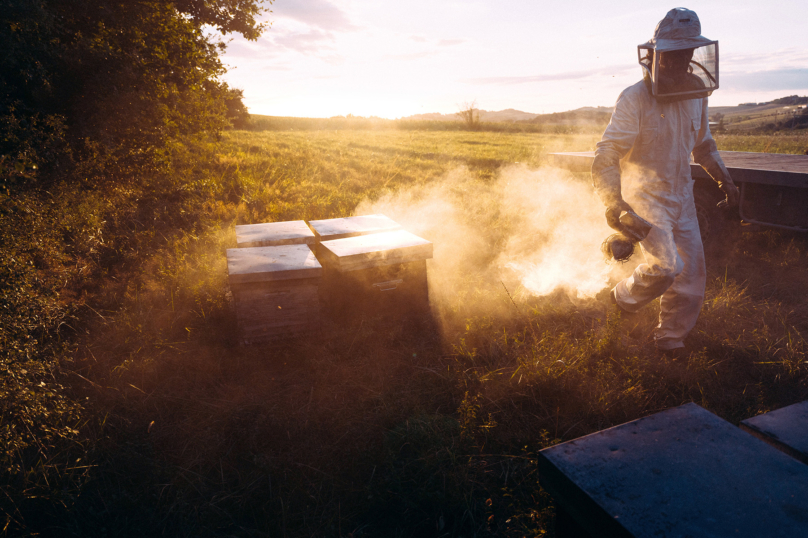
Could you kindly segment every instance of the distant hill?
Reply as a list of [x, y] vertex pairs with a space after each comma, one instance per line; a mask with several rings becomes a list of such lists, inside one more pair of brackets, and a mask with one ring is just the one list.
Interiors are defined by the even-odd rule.
[[[808, 128], [808, 96], [793, 95], [762, 103], [745, 103], [734, 106], [710, 107], [711, 128], [718, 131], [725, 130], [736, 132], [767, 130]], [[583, 107], [574, 110], [549, 114], [537, 114], [511, 109], [496, 111], [478, 110], [481, 122], [521, 123], [547, 125], [607, 125], [613, 111], [613, 107]], [[457, 114], [426, 113], [405, 117], [400, 120], [439, 121], [462, 121]]]
[[[525, 123], [548, 124], [569, 124], [594, 123], [607, 123], [613, 109], [609, 107], [585, 107], [565, 112], [549, 114], [537, 114], [511, 109], [496, 111], [478, 110], [480, 121], [487, 122]], [[400, 118], [404, 120], [425, 121], [461, 121], [457, 114], [426, 113]]]
[[608, 123], [613, 111], [613, 107], [584, 107], [570, 111], [557, 113], [539, 115], [532, 119], [530, 123], [540, 124], [567, 125], [594, 124], [604, 124]]
[[794, 95], [781, 98], [769, 102], [757, 103], [744, 103], [736, 106], [724, 107], [710, 107], [710, 118], [714, 130], [725, 130], [735, 132], [742, 132], [763, 130], [798, 129], [808, 128], [808, 96], [802, 97]]
[[[537, 116], [537, 114], [510, 109], [499, 111], [494, 111], [478, 110], [480, 121], [487, 122], [506, 122], [527, 121], [531, 120]], [[460, 121], [460, 117], [456, 114], [427, 113], [414, 115], [400, 118], [404, 120], [423, 121]]]

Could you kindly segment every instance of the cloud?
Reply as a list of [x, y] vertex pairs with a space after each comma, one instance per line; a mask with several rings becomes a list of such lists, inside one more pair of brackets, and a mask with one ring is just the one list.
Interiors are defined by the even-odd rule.
[[332, 49], [331, 44], [334, 40], [333, 34], [317, 29], [313, 29], [307, 32], [295, 32], [273, 36], [273, 42], [276, 44], [291, 50], [305, 54], [311, 54]]
[[611, 77], [625, 74], [630, 70], [635, 70], [639, 71], [636, 66], [630, 65], [619, 65], [602, 68], [595, 70], [585, 70], [569, 72], [546, 74], [523, 76], [493, 77], [486, 77], [461, 80], [464, 82], [478, 84], [493, 84], [508, 85], [543, 82], [577, 80], [595, 77]]
[[742, 70], [744, 67], [748, 70], [755, 67], [763, 67], [771, 69], [798, 68], [808, 63], [808, 50], [795, 48], [785, 48], [773, 52], [757, 53], [729, 53], [721, 55], [721, 66], [727, 66], [736, 67]]
[[720, 84], [721, 88], [730, 89], [734, 91], [756, 91], [799, 90], [808, 89], [808, 68], [798, 68], [796, 69], [784, 69], [749, 72], [739, 72], [721, 73]]
[[426, 58], [434, 54], [433, 52], [427, 51], [423, 51], [419, 52], [410, 53], [402, 54], [392, 54], [384, 55], [382, 59], [389, 60], [403, 61], [414, 60], [418, 60]]
[[273, 14], [278, 17], [290, 18], [327, 31], [354, 31], [359, 28], [351, 23], [345, 12], [327, 0], [284, 0], [283, 2], [279, 2], [273, 6]]
[[466, 40], [464, 39], [443, 39], [438, 42], [438, 46], [444, 47], [456, 45], [466, 42]]

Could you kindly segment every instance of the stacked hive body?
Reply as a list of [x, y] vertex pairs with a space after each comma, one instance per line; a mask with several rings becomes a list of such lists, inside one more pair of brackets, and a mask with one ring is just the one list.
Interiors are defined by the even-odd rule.
[[228, 271], [242, 343], [247, 344], [306, 334], [320, 329], [320, 304], [324, 306], [336, 322], [353, 315], [376, 314], [397, 316], [425, 312], [429, 309], [426, 263], [432, 256], [432, 243], [401, 229], [400, 225], [383, 215], [369, 215], [309, 222], [297, 221], [236, 226], [237, 243], [240, 248], [227, 250]]
[[319, 241], [316, 248], [317, 256], [323, 267], [322, 297], [325, 306], [332, 315], [340, 316], [365, 313], [397, 316], [415, 312], [422, 312], [428, 309], [428, 293], [426, 267], [426, 260], [432, 258], [432, 243], [401, 229], [399, 225], [381, 214], [368, 216], [309, 222]]
[[303, 221], [293, 222], [269, 223], [236, 227], [238, 245], [250, 245], [245, 248], [227, 249], [227, 257], [230, 288], [233, 294], [241, 339], [246, 344], [309, 333], [320, 328], [319, 287], [323, 269], [309, 246], [314, 243], [314, 236]]

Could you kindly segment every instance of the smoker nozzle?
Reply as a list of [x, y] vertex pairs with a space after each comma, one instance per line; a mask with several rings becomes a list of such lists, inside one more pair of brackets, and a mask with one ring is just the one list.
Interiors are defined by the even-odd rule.
[[625, 234], [635, 241], [639, 242], [645, 239], [652, 228], [652, 224], [647, 221], [638, 215], [633, 211], [623, 211], [619, 217], [619, 221], [623, 226]]

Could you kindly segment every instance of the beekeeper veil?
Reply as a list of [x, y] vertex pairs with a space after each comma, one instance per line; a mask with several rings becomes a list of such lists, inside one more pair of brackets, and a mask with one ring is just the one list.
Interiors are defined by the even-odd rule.
[[718, 87], [718, 42], [710, 40], [701, 35], [700, 22], [696, 13], [685, 8], [676, 8], [669, 11], [656, 27], [653, 38], [646, 43], [638, 45], [639, 62], [642, 67], [645, 82], [654, 97], [661, 102], [667, 102], [707, 97]]

